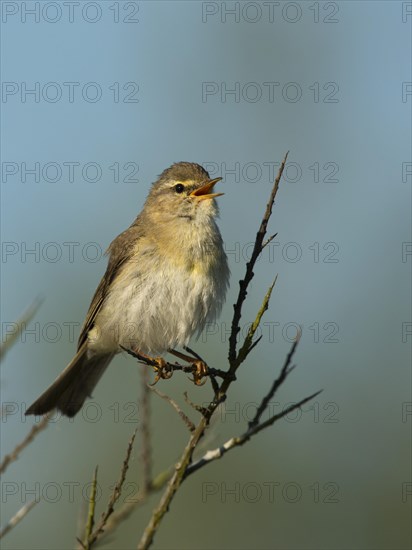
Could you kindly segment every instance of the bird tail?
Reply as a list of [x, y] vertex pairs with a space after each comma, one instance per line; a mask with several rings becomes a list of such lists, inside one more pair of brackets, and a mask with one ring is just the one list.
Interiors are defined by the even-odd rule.
[[79, 349], [75, 357], [51, 385], [27, 410], [25, 414], [42, 415], [56, 408], [68, 417], [72, 417], [79, 411], [87, 397], [91, 397], [91, 393], [106, 369], [115, 354], [96, 355], [88, 358], [87, 341]]

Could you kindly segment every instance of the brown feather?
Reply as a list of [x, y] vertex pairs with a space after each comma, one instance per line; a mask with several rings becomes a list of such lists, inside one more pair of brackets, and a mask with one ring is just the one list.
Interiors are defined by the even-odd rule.
[[52, 384], [28, 409], [25, 414], [42, 415], [56, 408], [66, 415], [70, 417], [74, 416], [81, 408], [86, 398], [91, 396], [91, 393], [113, 357], [115, 354], [97, 355], [89, 358], [87, 354], [87, 347], [84, 343], [73, 359]]
[[110, 285], [119, 274], [123, 265], [132, 257], [136, 244], [141, 234], [140, 226], [138, 217], [131, 226], [115, 238], [107, 249], [106, 254], [110, 254], [108, 265], [106, 271], [97, 288], [93, 297], [86, 317], [80, 332], [77, 349], [80, 350], [81, 346], [87, 341], [88, 333], [93, 327], [96, 317], [102, 306], [110, 288]]

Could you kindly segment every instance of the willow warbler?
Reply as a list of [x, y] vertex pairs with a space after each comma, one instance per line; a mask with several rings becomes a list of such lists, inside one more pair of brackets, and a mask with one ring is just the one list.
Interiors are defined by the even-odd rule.
[[193, 335], [199, 335], [208, 322], [213, 322], [221, 311], [228, 285], [229, 271], [221, 235], [215, 220], [218, 214], [216, 197], [223, 194], [213, 192], [215, 184], [222, 178], [211, 179], [207, 171], [195, 163], [179, 162], [166, 169], [152, 186], [142, 210], [133, 223], [112, 242], [108, 249], [109, 259], [106, 271], [94, 295], [81, 331], [76, 355], [55, 381], [28, 409], [26, 413], [40, 415], [56, 408], [69, 417], [74, 416], [81, 408], [115, 355], [125, 349], [150, 357], [186, 346]]

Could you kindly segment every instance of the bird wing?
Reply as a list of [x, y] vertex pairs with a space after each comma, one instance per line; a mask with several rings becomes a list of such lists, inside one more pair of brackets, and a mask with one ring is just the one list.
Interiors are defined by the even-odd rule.
[[78, 342], [78, 351], [87, 339], [89, 331], [93, 328], [94, 322], [106, 298], [112, 282], [119, 274], [123, 265], [132, 257], [137, 241], [141, 235], [137, 221], [115, 238], [107, 249], [106, 254], [110, 254], [107, 269], [97, 288], [93, 297], [87, 314], [81, 330]]

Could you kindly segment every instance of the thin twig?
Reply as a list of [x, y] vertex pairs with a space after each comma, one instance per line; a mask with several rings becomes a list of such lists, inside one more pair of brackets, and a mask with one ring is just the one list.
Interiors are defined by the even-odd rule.
[[207, 414], [207, 408], [200, 405], [198, 405], [192, 401], [191, 400], [189, 397], [187, 392], [186, 391], [183, 393], [186, 403], [190, 406], [196, 411], [203, 415]]
[[[272, 213], [272, 209], [279, 186], [280, 181], [286, 162], [288, 155], [288, 151], [281, 164], [271, 192], [261, 224], [257, 233], [254, 246], [250, 260], [246, 265], [246, 271], [244, 279], [239, 281], [239, 292], [237, 300], [234, 306], [234, 311], [229, 340], [229, 356], [230, 372], [234, 373], [238, 367], [236, 349], [237, 335], [240, 329], [239, 325], [242, 311], [242, 307], [247, 295], [247, 288], [254, 275], [253, 269], [262, 249], [263, 242], [267, 231], [267, 226]], [[230, 381], [224, 381], [223, 384], [225, 387], [230, 385]]]
[[19, 455], [21, 451], [31, 443], [38, 434], [48, 426], [51, 415], [47, 413], [42, 419], [39, 424], [34, 425], [29, 432], [22, 442], [17, 445], [10, 454], [5, 455], [0, 466], [0, 473], [4, 473], [9, 465], [11, 463], [17, 460]]
[[90, 497], [89, 504], [87, 520], [84, 539], [82, 546], [86, 550], [90, 550], [90, 540], [95, 520], [96, 496], [97, 482], [97, 478], [98, 466], [96, 466], [93, 477]]
[[99, 536], [103, 531], [108, 520], [114, 511], [114, 507], [121, 495], [122, 488], [125, 481], [130, 459], [134, 441], [137, 433], [137, 427], [131, 436], [121, 470], [119, 479], [114, 488], [106, 509], [103, 513], [97, 526], [91, 534], [88, 541], [88, 548], [91, 548]]
[[264, 242], [263, 242], [262, 246], [262, 250], [279, 234], [277, 233], [276, 233], [272, 235]]
[[182, 410], [179, 406], [171, 397], [164, 393], [159, 391], [154, 386], [149, 386], [152, 391], [161, 398], [165, 400], [175, 409], [179, 416], [183, 421], [192, 433], [195, 429], [195, 425]]
[[142, 368], [141, 371], [141, 425], [140, 429], [141, 439], [141, 455], [143, 475], [143, 492], [149, 492], [152, 481], [152, 453], [150, 427], [150, 391], [148, 386], [149, 378], [149, 373], [146, 368]]
[[257, 346], [262, 339], [263, 337], [263, 335], [260, 335], [251, 345], [249, 348], [248, 352], [248, 356], [252, 350]]
[[104, 532], [100, 535], [98, 540], [101, 541], [105, 539], [125, 520], [140, 506], [146, 502], [151, 495], [161, 490], [166, 484], [172, 475], [174, 468], [170, 468], [165, 470], [156, 476], [152, 481], [151, 487], [149, 492], [142, 491], [139, 495], [125, 503], [125, 504], [113, 513], [107, 521]]
[[299, 334], [292, 345], [290, 350], [286, 358], [283, 366], [279, 375], [277, 379], [275, 379], [267, 395], [263, 398], [261, 403], [257, 410], [255, 415], [253, 419], [249, 422], [249, 428], [251, 428], [259, 423], [262, 414], [266, 409], [268, 404], [275, 394], [277, 390], [282, 384], [285, 380], [288, 375], [293, 369], [294, 367], [290, 365], [292, 359], [295, 352], [300, 339], [300, 334]]
[[38, 310], [43, 301], [43, 297], [38, 296], [33, 302], [20, 317], [18, 321], [16, 322], [17, 328], [16, 332], [9, 334], [5, 342], [0, 345], [0, 360], [4, 359], [6, 354], [26, 328], [26, 326], [31, 320], [34, 316]]
[[10, 532], [30, 511], [39, 501], [38, 500], [34, 500], [29, 502], [20, 508], [17, 513], [13, 516], [5, 526], [0, 532], [0, 539]]
[[238, 363], [241, 364], [247, 357], [252, 348], [253, 344], [253, 338], [257, 330], [260, 325], [261, 320], [265, 312], [269, 308], [269, 303], [274, 286], [277, 280], [277, 275], [269, 288], [264, 298], [261, 306], [258, 312], [254, 321], [249, 328], [248, 333], [246, 336], [243, 344], [237, 355]]

